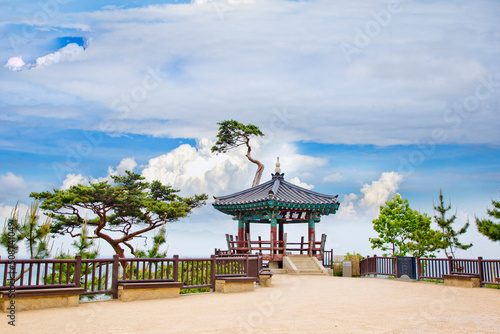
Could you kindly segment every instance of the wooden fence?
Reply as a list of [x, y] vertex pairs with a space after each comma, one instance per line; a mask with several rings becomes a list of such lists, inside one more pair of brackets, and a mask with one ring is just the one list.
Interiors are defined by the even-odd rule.
[[262, 256], [256, 255], [245, 255], [218, 257], [214, 255], [209, 258], [179, 258], [178, 254], [170, 258], [129, 258], [121, 259], [116, 255], [111, 259], [82, 259], [78, 255], [74, 259], [0, 260], [0, 277], [1, 281], [0, 290], [10, 290], [10, 282], [14, 281], [15, 289], [40, 289], [74, 287], [80, 287], [85, 289], [83, 295], [111, 294], [116, 299], [118, 295], [118, 283], [125, 282], [145, 283], [152, 282], [183, 282], [182, 289], [205, 288], [215, 288], [215, 280], [219, 277], [254, 277], [259, 278], [259, 273], [262, 268]]
[[[485, 284], [491, 284], [500, 285], [497, 279], [500, 277], [500, 260], [486, 260], [481, 257], [477, 259], [453, 259], [452, 257], [437, 259], [439, 258], [422, 258], [416, 257], [416, 266], [417, 280], [424, 279], [442, 279], [443, 275], [454, 274], [474, 274], [479, 275], [481, 286]], [[368, 256], [360, 262], [361, 276], [370, 275], [378, 275], [397, 276], [396, 257], [379, 257], [375, 255], [372, 257]]]

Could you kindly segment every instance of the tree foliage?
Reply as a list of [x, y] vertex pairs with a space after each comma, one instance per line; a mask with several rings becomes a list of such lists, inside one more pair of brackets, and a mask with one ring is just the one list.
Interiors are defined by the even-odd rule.
[[106, 181], [84, 185], [75, 185], [66, 190], [57, 190], [33, 193], [29, 196], [42, 201], [40, 208], [48, 211], [48, 215], [52, 218], [51, 232], [62, 234], [69, 234], [73, 237], [82, 236], [82, 229], [86, 226], [93, 229], [93, 236], [88, 236], [86, 240], [90, 240], [100, 238], [107, 242], [121, 258], [125, 257], [123, 245], [127, 246], [134, 255], [135, 249], [130, 243], [134, 238], [143, 237], [144, 233], [161, 227], [168, 222], [173, 222], [188, 215], [195, 208], [204, 205], [207, 198], [205, 194], [183, 197], [177, 195], [178, 190], [162, 185], [159, 181], [143, 182], [144, 178], [138, 174], [127, 171], [125, 176], [112, 176], [113, 184]]
[[380, 207], [379, 217], [373, 221], [373, 228], [378, 234], [378, 238], [369, 238], [373, 249], [378, 248], [384, 251], [391, 251], [393, 256], [404, 256], [409, 253], [415, 256], [429, 256], [435, 251], [440, 239], [440, 233], [431, 229], [431, 218], [425, 214], [421, 214], [417, 211], [411, 209], [407, 200], [396, 194], [392, 200], [386, 201], [385, 205]]
[[247, 152], [246, 156], [250, 161], [258, 166], [258, 167], [252, 186], [253, 187], [259, 184], [264, 168], [263, 164], [259, 161], [252, 158], [251, 155], [251, 151], [250, 140], [253, 135], [259, 137], [264, 135], [257, 126], [250, 124], [245, 125], [234, 120], [226, 120], [216, 124], [220, 126], [217, 136], [217, 140], [215, 144], [211, 149], [212, 152], [221, 153], [226, 153], [230, 150], [245, 145], [247, 148]]
[[[19, 210], [17, 204], [6, 222], [2, 233], [0, 236], [0, 244], [8, 249], [11, 242], [16, 254], [18, 252], [19, 248], [18, 244], [23, 240], [26, 245], [27, 250], [31, 259], [41, 259], [49, 257], [50, 253], [49, 244], [50, 229], [51, 221], [49, 216], [43, 224], [39, 222], [39, 202], [33, 202], [27, 211], [23, 221], [21, 222], [19, 218]], [[7, 229], [9, 224], [12, 224], [14, 234], [9, 237], [9, 233]]]
[[439, 204], [433, 206], [435, 211], [437, 211], [438, 214], [434, 216], [435, 221], [441, 230], [442, 234], [442, 237], [440, 249], [443, 249], [447, 257], [451, 256], [455, 259], [455, 250], [458, 249], [466, 250], [473, 246], [473, 243], [467, 244], [462, 244], [458, 239], [459, 236], [465, 234], [470, 224], [468, 220], [466, 224], [457, 231], [454, 230], [453, 225], [456, 219], [456, 213], [447, 219], [446, 216], [447, 211], [451, 210], [451, 203], [445, 206], [443, 198], [442, 190], [440, 190], [439, 199]]
[[[476, 217], [476, 223], [478, 231], [493, 241], [500, 241], [500, 223], [496, 223], [489, 219], [480, 219]], [[489, 216], [496, 219], [500, 219], [500, 202], [492, 200], [493, 210], [487, 209], [487, 212]]]
[[166, 251], [160, 251], [161, 246], [166, 243], [166, 239], [167, 235], [165, 226], [162, 226], [154, 236], [153, 239], [153, 243], [152, 247], [148, 250], [141, 250], [137, 249], [134, 254], [136, 258], [167, 258], [168, 246]]

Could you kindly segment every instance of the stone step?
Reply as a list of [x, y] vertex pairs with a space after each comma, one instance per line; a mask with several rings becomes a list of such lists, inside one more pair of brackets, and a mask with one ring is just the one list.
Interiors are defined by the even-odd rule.
[[296, 265], [297, 269], [306, 269], [317, 270], [321, 269], [317, 266], [311, 266], [313, 265], [307, 266], [302, 266]]

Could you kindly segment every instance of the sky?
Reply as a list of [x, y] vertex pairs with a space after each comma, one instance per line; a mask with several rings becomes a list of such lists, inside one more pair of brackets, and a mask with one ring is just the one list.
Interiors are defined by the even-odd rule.
[[[252, 155], [265, 164], [262, 183], [270, 179], [278, 156], [286, 180], [321, 193], [339, 195], [340, 210], [317, 223], [317, 234], [327, 233], [326, 248], [338, 253], [382, 254], [381, 250], [372, 250], [368, 238], [377, 236], [371, 227], [381, 205], [398, 193], [409, 201], [412, 208], [433, 217], [440, 190], [457, 215], [456, 230], [470, 220], [469, 230], [460, 240], [475, 246], [459, 253], [462, 258], [500, 258], [500, 246], [478, 233], [474, 217], [485, 218], [493, 200], [500, 200], [500, 64], [498, 60], [500, 49], [499, 2], [494, 0], [459, 1], [236, 0], [152, 1], [94, 1], [50, 0], [45, 2], [0, 0], [0, 221], [4, 222], [18, 201], [22, 214], [31, 203], [30, 192], [67, 188], [75, 184], [106, 180], [129, 169], [141, 174], [149, 181], [156, 180], [179, 189], [184, 196], [205, 192], [211, 198], [206, 206], [167, 227], [168, 255], [209, 256], [215, 248], [226, 249], [225, 233], [237, 234], [237, 222], [212, 208], [212, 197], [226, 195], [250, 187], [256, 169], [239, 150], [214, 156], [211, 152], [220, 120], [232, 119], [259, 126], [266, 136], [252, 140]], [[299, 241], [307, 232], [307, 225], [287, 226], [288, 241]], [[69, 237], [54, 238], [54, 249], [71, 249]], [[269, 237], [269, 226], [252, 226], [253, 237]], [[141, 249], [150, 245], [151, 237], [131, 242]], [[113, 252], [103, 241], [99, 244], [103, 257]]]

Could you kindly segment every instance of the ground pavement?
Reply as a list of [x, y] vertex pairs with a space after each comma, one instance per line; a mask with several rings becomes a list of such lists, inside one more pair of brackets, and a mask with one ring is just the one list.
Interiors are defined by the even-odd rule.
[[471, 289], [445, 286], [441, 284], [418, 282], [408, 282], [378, 278], [345, 278], [326, 276], [306, 276], [274, 275], [272, 288], [257, 287], [254, 292], [231, 294], [210, 293], [187, 295], [172, 299], [127, 302], [109, 301], [84, 303], [75, 308], [65, 308], [18, 312], [15, 329], [8, 325], [5, 314], [0, 322], [0, 333], [136, 333], [500, 333], [500, 290], [481, 288]]

